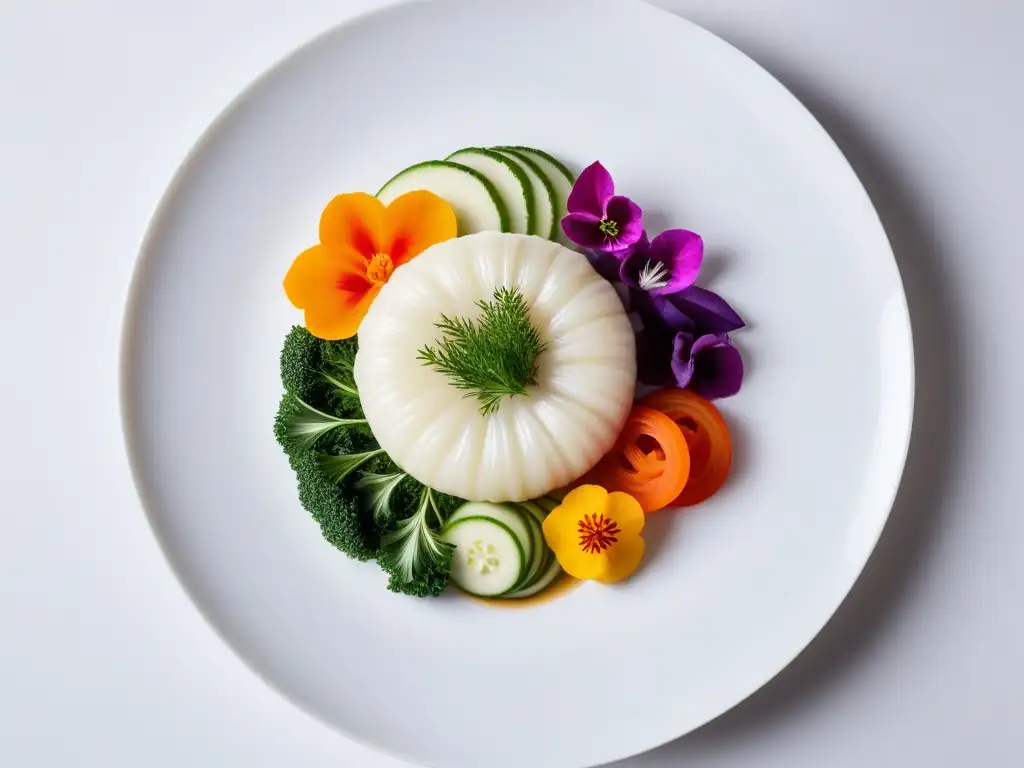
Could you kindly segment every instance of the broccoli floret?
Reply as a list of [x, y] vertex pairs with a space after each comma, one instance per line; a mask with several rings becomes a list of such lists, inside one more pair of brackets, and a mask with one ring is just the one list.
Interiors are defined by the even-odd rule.
[[[325, 459], [326, 455], [349, 456], [378, 450], [379, 446], [367, 424], [346, 421], [364, 419], [352, 375], [357, 346], [356, 338], [326, 342], [313, 336], [303, 327], [292, 328], [281, 352], [281, 376], [286, 392], [281, 399], [274, 426], [275, 437], [285, 450], [297, 478], [300, 502], [318, 523], [325, 539], [345, 554], [362, 561], [376, 558], [383, 570], [389, 574], [389, 590], [415, 596], [435, 596], [447, 585], [451, 557], [426, 564], [413, 581], [406, 582], [399, 574], [393, 554], [380, 549], [382, 535], [394, 531], [400, 522], [416, 513], [424, 493], [424, 486], [407, 475], [393, 490], [386, 508], [374, 519], [373, 500], [365, 488], [356, 487], [362, 476], [404, 474], [384, 451], [371, 457], [336, 484], [325, 471], [325, 465], [341, 478], [342, 463]], [[433, 499], [439, 522], [447, 518], [462, 500], [434, 492]]]
[[325, 341], [314, 336], [304, 327], [294, 326], [286, 338], [281, 352], [280, 363], [282, 383], [287, 391], [313, 407], [346, 418], [361, 418], [363, 414], [354, 383], [353, 370], [358, 344], [355, 337], [336, 341]]
[[321, 469], [317, 453], [313, 451], [304, 451], [290, 457], [290, 463], [297, 477], [300, 502], [320, 526], [325, 539], [347, 555], [360, 560], [367, 560], [376, 556], [379, 545], [379, 536], [371, 521], [366, 520], [353, 488], [347, 482], [337, 486], [328, 480]]
[[464, 503], [464, 500], [456, 497], [441, 493], [435, 490], [433, 492], [435, 504], [439, 515], [442, 521], [446, 521], [456, 509]]
[[[298, 405], [294, 396], [287, 392], [282, 398], [275, 422], [275, 436], [288, 455], [290, 463], [297, 476], [300, 503], [320, 525], [324, 537], [337, 548], [355, 558], [365, 560], [374, 557], [379, 547], [380, 533], [354, 486], [355, 478], [349, 478], [339, 486], [328, 479], [321, 466], [321, 458], [324, 453], [345, 454], [375, 449], [377, 445], [368, 432], [347, 428], [337, 428], [322, 434], [314, 443], [315, 450], [309, 447], [298, 447], [287, 431], [288, 417]], [[376, 458], [366, 462], [367, 466], [378, 467], [386, 464]]]
[[282, 383], [287, 391], [302, 400], [316, 407], [326, 404], [327, 383], [322, 377], [324, 342], [314, 336], [304, 327], [296, 326], [289, 332], [282, 349], [280, 363]]

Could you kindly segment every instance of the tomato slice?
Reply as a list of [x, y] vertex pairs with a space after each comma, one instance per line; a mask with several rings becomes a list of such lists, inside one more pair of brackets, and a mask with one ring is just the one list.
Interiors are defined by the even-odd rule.
[[718, 410], [711, 402], [688, 390], [670, 388], [654, 392], [641, 400], [641, 405], [654, 409], [664, 414], [680, 427], [690, 450], [691, 468], [689, 480], [679, 496], [672, 502], [672, 506], [692, 506], [710, 498], [724, 483], [730, 471], [732, 454], [730, 434], [726, 423]]
[[690, 470], [690, 454], [686, 439], [681, 429], [671, 418], [655, 409], [637, 405], [631, 412], [613, 450], [598, 462], [579, 484], [590, 483], [600, 485], [610, 492], [623, 491], [636, 499], [645, 513], [653, 512], [671, 504], [685, 487]]

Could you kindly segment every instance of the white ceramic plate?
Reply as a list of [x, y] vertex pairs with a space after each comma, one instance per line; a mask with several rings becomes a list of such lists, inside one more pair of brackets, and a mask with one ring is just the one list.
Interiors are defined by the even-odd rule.
[[[230, 106], [187, 159], [157, 213], [140, 260], [126, 327], [124, 394], [126, 430], [144, 505], [172, 565], [204, 614], [251, 667], [294, 702], [352, 737], [412, 760], [439, 766], [586, 766], [638, 753], [686, 733], [730, 708], [774, 676], [814, 637], [845, 597], [880, 535], [901, 475], [912, 415], [913, 350], [901, 280], [878, 218], [854, 173], [824, 131], [792, 96], [743, 54], [690, 23], [633, 0], [518, 0], [512, 4], [452, 0], [395, 8], [335, 29], [282, 62]], [[647, 565], [621, 587], [586, 585], [562, 598], [527, 610], [496, 610], [457, 597], [421, 600], [391, 595], [377, 566], [352, 562], [326, 544], [296, 498], [294, 480], [270, 430], [279, 395], [277, 353], [288, 326], [301, 320], [282, 295], [281, 280], [293, 256], [315, 240], [319, 211], [335, 192], [375, 189], [397, 169], [469, 145], [524, 144], [545, 148], [579, 168], [598, 158], [612, 171], [620, 190], [645, 206], [649, 228], [686, 227], [702, 232], [709, 252], [702, 282], [727, 296], [751, 324], [739, 337], [749, 368], [741, 395], [721, 404], [736, 440], [735, 471], [721, 494], [695, 510], [651, 517]]]

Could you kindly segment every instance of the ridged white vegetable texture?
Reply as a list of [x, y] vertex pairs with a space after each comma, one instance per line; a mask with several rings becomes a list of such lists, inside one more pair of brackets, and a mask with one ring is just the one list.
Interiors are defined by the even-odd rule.
[[[615, 289], [596, 273], [582, 254], [535, 236], [485, 232], [439, 243], [396, 270], [374, 301], [360, 326], [354, 374], [365, 414], [376, 439], [398, 465], [422, 483], [443, 492], [472, 501], [524, 501], [562, 487], [581, 476], [612, 448], [632, 406], [636, 377], [634, 332]], [[538, 359], [537, 385], [529, 387], [527, 396], [505, 397], [496, 413], [481, 415], [478, 400], [455, 387], [445, 375], [416, 359], [423, 346], [436, 344], [442, 334], [435, 325], [442, 314], [476, 319], [481, 312], [476, 302], [491, 300], [496, 289], [518, 287], [530, 309], [531, 320], [547, 347]]]

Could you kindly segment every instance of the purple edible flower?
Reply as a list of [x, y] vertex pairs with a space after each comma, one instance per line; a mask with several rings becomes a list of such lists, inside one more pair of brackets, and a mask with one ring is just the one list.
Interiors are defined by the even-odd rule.
[[741, 355], [724, 334], [707, 334], [698, 336], [686, 330], [673, 333], [664, 328], [643, 328], [637, 335], [638, 378], [641, 383], [652, 386], [676, 386], [689, 389], [709, 400], [731, 396], [739, 391], [743, 377], [743, 365]]
[[583, 248], [604, 252], [614, 252], [627, 248], [637, 242], [643, 233], [641, 208], [626, 197], [614, 194], [614, 183], [612, 177], [600, 162], [595, 162], [580, 173], [567, 200], [567, 214], [561, 221], [563, 231], [570, 240]]
[[692, 334], [681, 332], [674, 337], [671, 364], [671, 368], [678, 386], [689, 389], [709, 400], [732, 396], [739, 391], [743, 378], [743, 362], [739, 352], [724, 334], [707, 334], [695, 339]]
[[662, 296], [635, 289], [630, 291], [630, 307], [640, 315], [646, 326], [661, 326], [671, 331], [694, 330], [698, 335], [730, 333], [743, 327], [745, 323], [735, 310], [722, 298], [712, 291], [692, 284], [678, 293]]
[[634, 247], [620, 264], [620, 279], [626, 285], [654, 296], [666, 296], [674, 294], [691, 286], [697, 278], [703, 258], [703, 240], [697, 233], [688, 230], [677, 229], [664, 231], [645, 247]]

